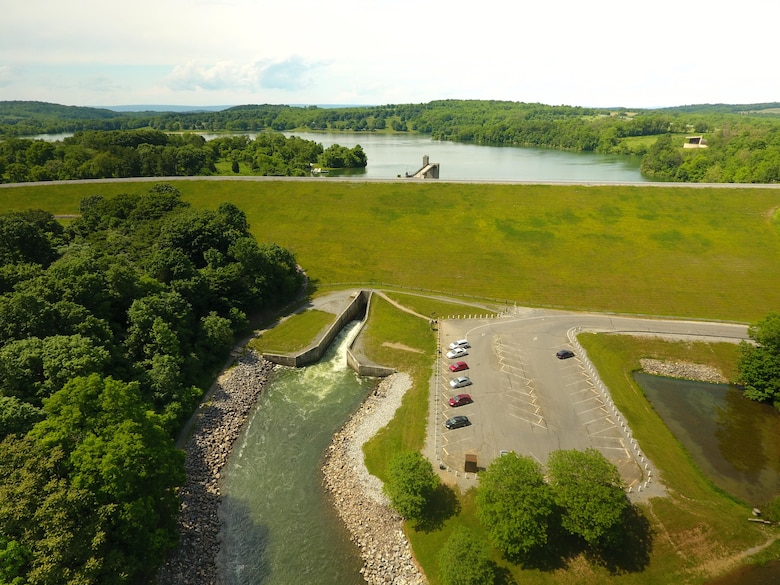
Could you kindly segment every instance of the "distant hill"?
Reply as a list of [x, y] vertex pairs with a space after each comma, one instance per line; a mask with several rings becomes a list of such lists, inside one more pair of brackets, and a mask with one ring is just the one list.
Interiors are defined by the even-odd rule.
[[29, 119], [33, 118], [48, 117], [70, 120], [101, 119], [107, 119], [116, 117], [116, 112], [102, 108], [63, 105], [45, 102], [31, 101], [0, 101], [0, 116], [5, 122], [7, 118]]
[[209, 112], [226, 110], [231, 107], [227, 105], [219, 106], [196, 106], [174, 105], [117, 105], [113, 106], [99, 106], [102, 108], [117, 112], [175, 112], [179, 113], [186, 112]]
[[687, 105], [664, 108], [659, 108], [656, 110], [669, 113], [706, 114], [739, 114], [762, 115], [776, 116], [780, 115], [780, 102], [771, 102], [767, 103], [743, 104], [707, 104]]

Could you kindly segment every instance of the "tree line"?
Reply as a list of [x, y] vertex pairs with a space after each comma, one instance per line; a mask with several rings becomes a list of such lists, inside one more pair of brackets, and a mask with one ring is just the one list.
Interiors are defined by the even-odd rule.
[[[595, 449], [554, 451], [550, 455], [545, 469], [531, 457], [509, 452], [496, 459], [481, 473], [475, 497], [476, 515], [481, 527], [462, 528], [451, 533], [439, 551], [439, 580], [445, 585], [491, 585], [498, 581], [499, 571], [489, 546], [480, 537], [480, 531], [486, 533], [489, 542], [508, 562], [530, 568], [550, 569], [575, 552], [586, 551], [589, 557], [616, 568], [638, 570], [649, 562], [650, 542], [649, 523], [628, 499], [617, 468]], [[390, 462], [385, 491], [395, 509], [419, 530], [433, 529], [458, 511], [451, 504], [455, 499], [441, 483], [430, 462], [418, 452], [407, 451], [396, 455]]]
[[[532, 103], [480, 100], [441, 100], [428, 103], [335, 108], [299, 107], [276, 105], [246, 105], [210, 112], [116, 112], [93, 108], [78, 108], [33, 102], [0, 102], [0, 139], [49, 132], [96, 130], [102, 131], [151, 129], [163, 132], [254, 132], [291, 130], [369, 132], [411, 132], [429, 135], [434, 139], [507, 146], [530, 146], [614, 154], [634, 154], [642, 157], [642, 173], [659, 179], [686, 182], [774, 183], [780, 180], [780, 109], [777, 103], [742, 105], [707, 105], [645, 110], [590, 108]], [[704, 135], [708, 143], [708, 149], [682, 149], [685, 134]]]
[[274, 132], [260, 133], [253, 139], [247, 136], [225, 136], [208, 141], [201, 135], [190, 133], [180, 134], [146, 128], [134, 130], [80, 131], [60, 141], [50, 141], [19, 138], [9, 138], [0, 142], [0, 181], [15, 182], [108, 178], [187, 176], [240, 173], [268, 176], [306, 176], [314, 165], [330, 168], [364, 168], [368, 161], [360, 144], [350, 149], [336, 144], [324, 149], [319, 143]]
[[290, 302], [303, 282], [293, 254], [272, 243], [258, 243], [250, 233], [245, 214], [231, 203], [223, 203], [214, 211], [192, 209], [171, 185], [157, 184], [146, 195], [91, 196], [81, 200], [80, 217], [64, 227], [45, 211], [13, 212], [0, 217], [0, 583], [34, 584], [150, 582], [165, 554], [177, 541], [178, 488], [184, 480], [183, 453], [175, 448], [173, 437], [192, 413], [241, 332], [246, 331], [250, 314]]

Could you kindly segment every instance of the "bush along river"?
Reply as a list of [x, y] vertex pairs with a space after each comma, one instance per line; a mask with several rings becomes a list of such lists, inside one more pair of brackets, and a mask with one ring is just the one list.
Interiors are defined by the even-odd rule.
[[223, 472], [219, 515], [222, 523], [217, 568], [218, 582], [232, 584], [285, 584], [357, 585], [365, 582], [360, 572], [362, 562], [356, 546], [328, 500], [320, 469], [323, 456], [337, 430], [345, 423], [376, 384], [375, 380], [360, 377], [346, 365], [346, 347], [357, 330], [357, 321], [345, 328], [319, 363], [300, 369], [281, 368], [276, 371], [235, 445]]

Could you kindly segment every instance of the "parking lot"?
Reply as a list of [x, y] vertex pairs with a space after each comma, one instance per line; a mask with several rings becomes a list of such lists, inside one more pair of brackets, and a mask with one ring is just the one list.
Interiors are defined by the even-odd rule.
[[[429, 438], [433, 440], [429, 453], [442, 472], [453, 472], [463, 486], [475, 485], [476, 475], [465, 471], [466, 454], [476, 456], [478, 469], [484, 469], [505, 450], [529, 456], [544, 465], [550, 453], [555, 450], [596, 448], [618, 467], [626, 486], [637, 486], [647, 479], [648, 462], [639, 459], [629, 430], [607, 396], [600, 389], [600, 385], [577, 351], [569, 359], [557, 359], [556, 352], [562, 349], [576, 350], [566, 335], [574, 322], [584, 322], [590, 329], [638, 334], [657, 334], [680, 337], [740, 338], [745, 330], [726, 325], [724, 331], [710, 330], [708, 324], [618, 318], [607, 316], [578, 317], [573, 314], [528, 309], [520, 315], [478, 319], [448, 319], [440, 322], [440, 358], [433, 386]], [[451, 342], [466, 338], [470, 344], [467, 356], [448, 359], [446, 353]], [[471, 424], [462, 428], [446, 429], [443, 422], [456, 415], [467, 416]], [[460, 393], [469, 393], [474, 402], [456, 407], [448, 405], [448, 398]], [[453, 390], [449, 381], [464, 374], [474, 382], [469, 386]], [[460, 360], [467, 362], [468, 370], [452, 373], [448, 365]]]

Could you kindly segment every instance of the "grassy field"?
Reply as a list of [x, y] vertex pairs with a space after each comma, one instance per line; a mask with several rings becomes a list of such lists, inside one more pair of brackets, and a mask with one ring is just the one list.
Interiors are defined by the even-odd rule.
[[[246, 211], [253, 232], [260, 241], [272, 241], [292, 250], [313, 281], [321, 286], [349, 283], [381, 283], [439, 291], [456, 296], [470, 295], [524, 305], [753, 322], [780, 306], [780, 240], [775, 219], [780, 203], [780, 189], [608, 186], [522, 185], [398, 182], [379, 183], [324, 181], [180, 181], [175, 184], [186, 200], [199, 207], [214, 208], [222, 201], [230, 201]], [[86, 195], [145, 192], [149, 182], [23, 186], [0, 189], [0, 210], [42, 208], [57, 214], [78, 213], [78, 201]]]
[[307, 310], [282, 321], [278, 324], [264, 331], [249, 342], [249, 346], [259, 352], [291, 353], [301, 351], [306, 348], [325, 330], [334, 322], [334, 314], [316, 310]]
[[[752, 322], [780, 307], [780, 235], [778, 229], [779, 189], [740, 188], [502, 185], [403, 182], [359, 183], [328, 181], [177, 181], [184, 198], [197, 207], [212, 208], [227, 200], [245, 210], [256, 238], [290, 248], [320, 291], [363, 283], [397, 290], [389, 296], [424, 315], [473, 312], [473, 305], [491, 303], [500, 308], [509, 304]], [[607, 336], [583, 336], [583, 341], [646, 453], [654, 460], [670, 487], [670, 497], [654, 501], [644, 509], [653, 531], [652, 549], [642, 568], [615, 573], [579, 553], [554, 570], [524, 570], [495, 559], [506, 571], [506, 582], [541, 583], [702, 583], [710, 576], [744, 560], [743, 551], [766, 540], [766, 529], [743, 521], [749, 509], [717, 490], [705, 479], [649, 406], [629, 376], [641, 357], [673, 356], [718, 365], [728, 373], [735, 359], [728, 348], [635, 341]], [[367, 357], [410, 374], [414, 382], [395, 418], [366, 448], [367, 464], [381, 478], [390, 454], [402, 448], [419, 449], [423, 444], [435, 339], [427, 321], [400, 311], [382, 299], [375, 300], [362, 339]], [[0, 189], [0, 210], [42, 208], [57, 214], [78, 213], [78, 201], [87, 195], [146, 192], [150, 183], [25, 186]], [[418, 559], [434, 585], [437, 581], [436, 552], [454, 528], [464, 523], [480, 534], [471, 493], [459, 495], [460, 512], [434, 532], [408, 532]], [[260, 342], [285, 343], [274, 336], [289, 337], [289, 348], [299, 349], [322, 328], [326, 317], [316, 315], [293, 318]], [[464, 298], [464, 306], [437, 297], [445, 296]], [[776, 559], [778, 546], [762, 553]]]

